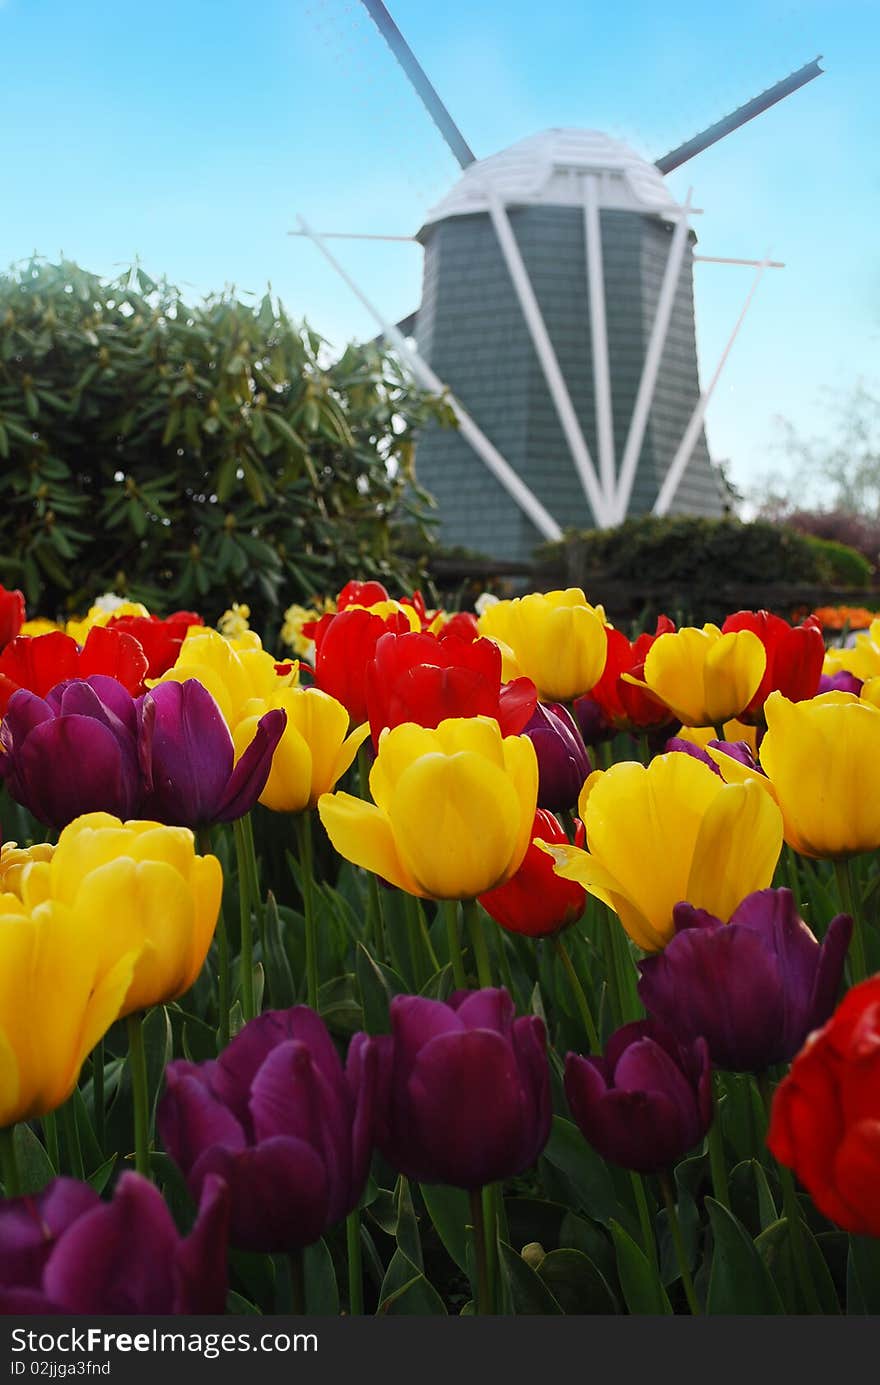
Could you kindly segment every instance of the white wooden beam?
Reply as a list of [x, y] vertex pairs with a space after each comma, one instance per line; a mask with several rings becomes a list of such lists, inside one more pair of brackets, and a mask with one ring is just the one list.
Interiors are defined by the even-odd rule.
[[690, 459], [711, 397], [735, 340], [739, 332], [758, 286], [769, 264], [769, 260], [766, 256], [759, 264], [741, 312], [722, 354], [709, 385], [702, 395], [696, 406], [661, 486], [653, 508], [653, 513], [659, 515], [666, 514]]
[[606, 527], [611, 521], [611, 496], [606, 497], [601, 487], [538, 303], [505, 209], [493, 187], [487, 185], [485, 189], [494, 229], [567, 442], [597, 527]]
[[562, 537], [562, 528], [498, 450], [482, 432], [467, 412], [396, 326], [386, 320], [332, 254], [320, 234], [310, 228], [303, 217], [299, 215], [298, 220], [305, 235], [312, 241], [374, 319], [393, 348], [408, 365], [418, 383], [425, 389], [445, 396], [457, 419], [462, 436], [519, 507], [528, 517], [546, 540], [556, 540]]
[[653, 323], [623, 453], [616, 495], [616, 521], [622, 523], [626, 516], [631, 496], [649, 414], [653, 401], [660, 364], [666, 340], [687, 240], [691, 193], [691, 188], [680, 212], [672, 236]]
[[612, 396], [609, 362], [600, 213], [598, 199], [598, 174], [588, 173], [584, 180], [584, 225], [591, 336], [591, 347], [600, 477], [602, 490], [611, 512], [616, 489], [616, 470], [614, 444]]

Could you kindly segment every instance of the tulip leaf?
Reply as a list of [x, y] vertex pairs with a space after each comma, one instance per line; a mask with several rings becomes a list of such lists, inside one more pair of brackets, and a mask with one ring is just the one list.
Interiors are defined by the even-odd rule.
[[441, 1297], [417, 1266], [413, 1264], [398, 1246], [391, 1260], [380, 1288], [377, 1315], [394, 1314], [423, 1315], [446, 1315], [446, 1309]]
[[55, 1176], [56, 1172], [44, 1146], [29, 1125], [22, 1121], [14, 1127], [13, 1136], [14, 1150], [19, 1172], [22, 1194], [34, 1194], [40, 1192]]
[[339, 1298], [337, 1281], [333, 1260], [325, 1241], [321, 1239], [303, 1250], [303, 1265], [305, 1285], [305, 1308], [307, 1314], [321, 1316], [339, 1316]]
[[354, 973], [345, 973], [325, 982], [318, 989], [318, 1011], [331, 1031], [344, 1037], [349, 1037], [363, 1027], [363, 1011], [357, 995], [356, 979]]
[[446, 1001], [454, 989], [454, 974], [452, 964], [447, 963], [431, 976], [422, 988], [419, 994], [427, 998]]
[[578, 1250], [567, 1248], [550, 1251], [537, 1268], [537, 1273], [553, 1294], [565, 1314], [612, 1314], [618, 1311], [617, 1302], [602, 1273], [585, 1254]]
[[613, 1246], [606, 1233], [594, 1222], [573, 1212], [567, 1212], [560, 1226], [558, 1239], [560, 1248], [571, 1248], [579, 1250], [591, 1260], [615, 1293], [617, 1288], [616, 1269], [616, 1259]]
[[849, 1246], [847, 1262], [847, 1315], [867, 1315], [880, 1314], [880, 1239], [851, 1235], [849, 1239]]
[[69, 1099], [74, 1117], [81, 1147], [84, 1167], [87, 1172], [96, 1170], [104, 1163], [105, 1153], [98, 1142], [83, 1094], [79, 1087], [75, 1087]]
[[499, 1240], [499, 1252], [502, 1271], [506, 1278], [514, 1309], [517, 1314], [540, 1315], [560, 1315], [563, 1311], [551, 1289], [528, 1263], [507, 1243]]
[[616, 1253], [618, 1274], [622, 1293], [630, 1314], [673, 1315], [673, 1310], [665, 1290], [656, 1272], [641, 1249], [623, 1227], [616, 1220], [611, 1220], [610, 1227]]
[[266, 979], [269, 1001], [273, 1008], [288, 1008], [296, 1002], [296, 992], [287, 952], [284, 945], [282, 920], [273, 891], [268, 891], [264, 916], [264, 957], [266, 969]]
[[88, 1182], [97, 1193], [102, 1193], [109, 1181], [112, 1174], [118, 1157], [115, 1152], [89, 1176]]
[[163, 1083], [165, 1069], [172, 1056], [172, 1029], [167, 1009], [164, 1005], [158, 1005], [148, 1014], [143, 1024], [143, 1036], [147, 1073], [147, 1089], [150, 1097], [151, 1119], [155, 1118], [155, 1109]]
[[230, 1315], [262, 1315], [260, 1308], [238, 1293], [231, 1290], [227, 1294], [226, 1307], [226, 1313]]
[[745, 1228], [722, 1204], [711, 1197], [706, 1197], [705, 1206], [708, 1212], [713, 1235], [713, 1249], [706, 1303], [707, 1314], [782, 1314], [785, 1310], [781, 1297], [755, 1244]]
[[834, 1282], [821, 1250], [806, 1223], [800, 1222], [799, 1235], [813, 1288], [813, 1293], [801, 1282], [788, 1220], [784, 1217], [773, 1222], [756, 1240], [755, 1244], [784, 1303], [786, 1311], [794, 1314], [815, 1312], [817, 1299], [824, 1314], [839, 1314], [840, 1307]]
[[418, 1270], [422, 1271], [424, 1267], [418, 1222], [414, 1208], [408, 1179], [404, 1175], [399, 1175], [395, 1189], [395, 1203], [397, 1214], [395, 1237], [399, 1247]]
[[432, 1223], [451, 1258], [464, 1273], [468, 1272], [467, 1250], [469, 1238], [467, 1226], [470, 1213], [468, 1196], [464, 1191], [444, 1185], [420, 1185], [420, 1192]]
[[573, 1123], [559, 1116], [554, 1116], [550, 1138], [542, 1157], [564, 1175], [573, 1193], [572, 1201], [595, 1220], [608, 1224], [613, 1216], [621, 1217], [621, 1213], [611, 1174], [607, 1165], [586, 1141]]
[[356, 950], [356, 973], [361, 999], [364, 1027], [370, 1035], [388, 1033], [390, 1029], [389, 1008], [392, 993], [383, 971], [363, 944], [358, 942]]

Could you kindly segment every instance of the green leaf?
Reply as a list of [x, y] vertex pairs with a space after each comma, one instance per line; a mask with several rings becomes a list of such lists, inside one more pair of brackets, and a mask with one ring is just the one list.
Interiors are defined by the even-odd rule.
[[713, 1250], [706, 1304], [706, 1314], [782, 1314], [785, 1310], [778, 1291], [755, 1244], [741, 1223], [720, 1202], [706, 1196], [705, 1205], [708, 1212], [713, 1235]]
[[[755, 1245], [789, 1313], [807, 1313], [816, 1311], [815, 1302], [801, 1283], [788, 1221], [785, 1216], [773, 1222], [757, 1239]], [[841, 1312], [834, 1282], [821, 1250], [806, 1224], [801, 1222], [799, 1229], [803, 1252], [806, 1257], [811, 1281], [823, 1313], [831, 1315]]]
[[511, 1246], [499, 1240], [499, 1250], [501, 1270], [506, 1279], [516, 1314], [543, 1315], [560, 1315], [563, 1311], [551, 1290], [525, 1260]]
[[325, 1241], [322, 1239], [304, 1249], [303, 1258], [305, 1285], [305, 1305], [307, 1314], [322, 1316], [339, 1316], [339, 1300], [337, 1280], [333, 1260]]
[[379, 1292], [378, 1315], [395, 1314], [422, 1315], [446, 1315], [446, 1309], [441, 1297], [422, 1272], [408, 1258], [399, 1247], [395, 1252], [388, 1267]]
[[869, 1315], [880, 1314], [880, 1239], [852, 1235], [849, 1239], [849, 1247], [847, 1265], [847, 1315]]
[[19, 1122], [14, 1128], [13, 1137], [14, 1149], [19, 1171], [22, 1193], [27, 1194], [39, 1193], [56, 1176], [56, 1172], [42, 1143], [27, 1123]]
[[442, 1185], [420, 1185], [420, 1192], [432, 1223], [451, 1258], [464, 1273], [469, 1272], [467, 1255], [469, 1236], [467, 1229], [470, 1212], [468, 1196], [463, 1190]]
[[618, 1273], [622, 1293], [629, 1312], [633, 1314], [672, 1315], [673, 1309], [659, 1277], [643, 1252], [624, 1228], [617, 1221], [611, 1220], [610, 1227], [615, 1249]]
[[103, 1192], [109, 1181], [117, 1161], [117, 1153], [115, 1152], [89, 1176], [88, 1181], [98, 1194]]
[[390, 1032], [389, 1007], [392, 993], [382, 969], [362, 943], [358, 942], [356, 949], [356, 971], [363, 1012], [363, 1021], [366, 1032], [372, 1035]]
[[620, 1217], [621, 1211], [608, 1166], [584, 1139], [577, 1127], [571, 1122], [560, 1116], [554, 1116], [550, 1138], [542, 1157], [565, 1176], [575, 1195], [577, 1204], [593, 1219], [608, 1224], [613, 1216]]
[[566, 1248], [551, 1251], [546, 1255], [537, 1270], [539, 1276], [551, 1291], [565, 1314], [605, 1314], [618, 1312], [618, 1305], [603, 1275], [587, 1256], [578, 1250]]
[[418, 1270], [424, 1270], [420, 1234], [411, 1195], [408, 1179], [400, 1174], [395, 1190], [395, 1202], [397, 1217], [395, 1234], [398, 1246]]

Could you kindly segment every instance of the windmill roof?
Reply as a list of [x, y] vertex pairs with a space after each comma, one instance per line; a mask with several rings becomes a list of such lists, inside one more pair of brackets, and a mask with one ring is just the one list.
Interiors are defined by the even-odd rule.
[[569, 128], [554, 128], [537, 133], [468, 166], [446, 196], [429, 211], [423, 228], [449, 217], [485, 212], [489, 205], [489, 189], [493, 190], [505, 205], [583, 205], [583, 175], [598, 174], [598, 204], [602, 207], [665, 215], [675, 212], [679, 205], [669, 192], [659, 170], [624, 143], [598, 131]]

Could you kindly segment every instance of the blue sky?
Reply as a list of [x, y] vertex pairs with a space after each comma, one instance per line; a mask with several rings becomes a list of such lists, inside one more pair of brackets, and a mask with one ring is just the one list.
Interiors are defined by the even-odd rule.
[[[304, 316], [336, 345], [374, 332], [373, 324], [308, 242], [286, 236], [301, 211], [317, 228], [411, 235], [457, 175], [457, 167], [358, 0], [40, 0], [0, 0], [0, 266], [37, 251], [53, 257], [62, 252], [98, 272], [111, 272], [134, 257], [197, 294], [229, 284], [259, 294], [269, 282], [295, 316]], [[389, 8], [479, 157], [549, 125], [602, 128], [653, 159], [820, 53], [826, 74], [672, 175], [669, 187], [681, 199], [692, 183], [702, 253], [759, 258], [767, 249], [788, 267], [766, 274], [711, 404], [706, 427], [714, 457], [730, 459], [734, 479], [746, 487], [782, 464], [780, 415], [809, 437], [830, 429], [834, 399], [880, 374], [880, 171], [876, 101], [880, 8], [874, 0], [752, 0], [732, 5], [625, 0], [614, 6], [571, 1], [389, 0]], [[404, 316], [420, 298], [421, 251], [414, 245], [336, 243], [339, 256], [390, 318]], [[695, 268], [698, 344], [704, 381], [709, 378], [750, 285], [748, 269], [706, 265]]]

